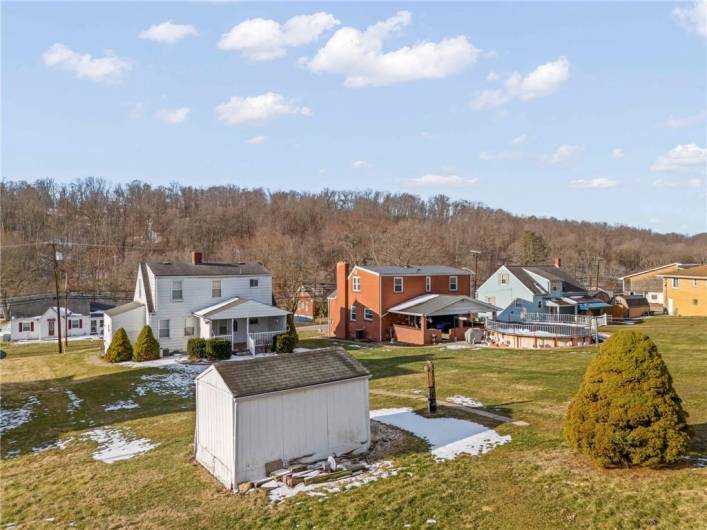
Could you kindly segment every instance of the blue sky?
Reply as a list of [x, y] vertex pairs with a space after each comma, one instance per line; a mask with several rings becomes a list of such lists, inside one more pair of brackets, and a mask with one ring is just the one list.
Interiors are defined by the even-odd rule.
[[231, 184], [272, 189], [369, 189], [412, 192], [427, 197], [439, 192], [517, 213], [628, 224], [665, 232], [697, 233], [707, 230], [705, 182], [707, 160], [706, 91], [707, 57], [706, 0], [699, 3], [226, 3], [2, 3], [2, 177], [11, 181], [51, 177], [63, 182], [94, 175], [115, 183], [139, 179], [155, 184]]

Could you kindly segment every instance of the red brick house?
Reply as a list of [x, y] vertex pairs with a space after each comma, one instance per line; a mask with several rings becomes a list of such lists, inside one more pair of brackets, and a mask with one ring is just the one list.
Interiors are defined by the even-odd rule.
[[469, 326], [474, 316], [480, 313], [493, 313], [499, 310], [496, 306], [476, 300], [471, 297], [471, 272], [463, 269], [437, 265], [413, 266], [354, 266], [350, 271], [348, 263], [338, 262], [336, 272], [336, 290], [328, 296], [328, 336], [344, 339], [365, 339], [375, 341], [386, 341], [392, 338], [399, 342], [414, 344], [432, 344], [446, 339], [453, 340], [462, 339], [465, 328]]
[[296, 294], [296, 305], [294, 315], [295, 319], [299, 321], [312, 321], [318, 316], [322, 315], [321, 308], [327, 306], [327, 295], [335, 288], [334, 284], [321, 284], [314, 287], [304, 286], [300, 287]]

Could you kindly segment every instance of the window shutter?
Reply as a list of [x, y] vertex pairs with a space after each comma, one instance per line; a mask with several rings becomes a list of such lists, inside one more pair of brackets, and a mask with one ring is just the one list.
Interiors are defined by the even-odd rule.
[[79, 328], [82, 329], [82, 319], [79, 319]]
[[34, 321], [30, 322], [30, 331], [33, 332], [34, 330], [34, 322], [32, 322]]
[[67, 329], [72, 329], [72, 321], [69, 319], [66, 320], [67, 324]]

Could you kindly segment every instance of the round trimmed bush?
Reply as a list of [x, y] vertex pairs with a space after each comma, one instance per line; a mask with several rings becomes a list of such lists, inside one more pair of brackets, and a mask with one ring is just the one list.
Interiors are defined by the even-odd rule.
[[110, 345], [103, 357], [106, 361], [114, 363], [127, 361], [131, 360], [133, 351], [129, 338], [124, 328], [119, 328], [114, 334]]
[[133, 360], [139, 362], [157, 359], [160, 358], [159, 343], [154, 336], [151, 328], [149, 325], [145, 325], [141, 331], [136, 341], [132, 356]]
[[605, 467], [628, 466], [658, 467], [676, 462], [685, 453], [689, 440], [689, 431], [681, 401], [673, 387], [671, 376], [655, 345], [648, 336], [636, 331], [620, 331], [611, 336], [600, 348], [588, 367], [578, 392], [570, 403], [564, 429], [565, 438], [571, 446]]
[[187, 351], [189, 358], [193, 360], [206, 358], [206, 339], [197, 337], [193, 337], [187, 341]]

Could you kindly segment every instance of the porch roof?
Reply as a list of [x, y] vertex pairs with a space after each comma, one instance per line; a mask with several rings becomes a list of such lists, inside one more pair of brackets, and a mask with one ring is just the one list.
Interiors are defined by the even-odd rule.
[[474, 299], [468, 296], [458, 295], [426, 294], [412, 299], [391, 308], [387, 311], [393, 313], [417, 316], [433, 316], [460, 315], [472, 313], [478, 313], [497, 312], [502, 309], [494, 305]]
[[253, 318], [279, 316], [286, 316], [288, 312], [277, 307], [269, 305], [250, 299], [238, 297], [234, 297], [193, 312], [195, 316], [211, 320], [218, 319]]

